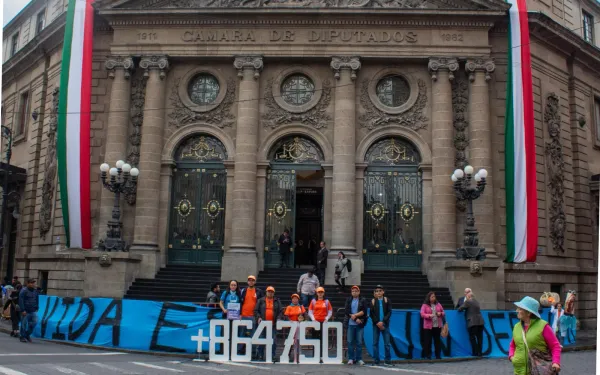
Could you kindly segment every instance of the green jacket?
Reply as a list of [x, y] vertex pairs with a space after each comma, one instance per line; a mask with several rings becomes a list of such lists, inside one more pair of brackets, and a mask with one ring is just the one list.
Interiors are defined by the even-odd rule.
[[[529, 375], [527, 368], [527, 350], [524, 344], [522, 335], [523, 329], [522, 323], [520, 322], [513, 327], [513, 339], [515, 343], [515, 352], [512, 361], [515, 375]], [[548, 348], [542, 334], [544, 328], [548, 323], [541, 319], [533, 318], [525, 335], [529, 349], [536, 349], [544, 352], [548, 352]]]

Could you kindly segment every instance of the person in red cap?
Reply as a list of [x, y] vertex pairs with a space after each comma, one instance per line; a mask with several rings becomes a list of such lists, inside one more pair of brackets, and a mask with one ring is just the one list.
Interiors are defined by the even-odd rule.
[[345, 307], [345, 311], [344, 326], [347, 331], [348, 352], [348, 365], [357, 364], [361, 366], [365, 364], [362, 358], [362, 348], [364, 329], [368, 319], [368, 304], [366, 300], [360, 296], [360, 289], [357, 285], [351, 287], [351, 296], [346, 300]]
[[[309, 307], [309, 312], [308, 314], [312, 321], [316, 321], [322, 324], [328, 322], [332, 315], [332, 308], [331, 304], [328, 299], [325, 299], [325, 290], [322, 286], [316, 289], [317, 293], [317, 298], [312, 300]], [[322, 327], [320, 331], [315, 331], [315, 335], [319, 338], [322, 346], [322, 336], [323, 332]]]
[[[257, 324], [259, 324], [264, 320], [273, 322], [273, 341], [272, 350], [273, 362], [276, 362], [275, 356], [276, 350], [276, 324], [278, 319], [281, 319], [282, 315], [282, 305], [279, 299], [275, 298], [275, 288], [269, 285], [266, 290], [266, 296], [262, 298], [258, 301], [254, 310], [254, 314]], [[258, 346], [258, 355], [259, 359], [264, 360], [264, 346]]]
[[[291, 321], [296, 321], [301, 322], [305, 320], [306, 310], [304, 306], [300, 304], [300, 296], [297, 294], [292, 294], [291, 298], [292, 302], [285, 310], [284, 315]], [[300, 348], [299, 343], [299, 326], [294, 334], [294, 360], [297, 364], [299, 361]]]

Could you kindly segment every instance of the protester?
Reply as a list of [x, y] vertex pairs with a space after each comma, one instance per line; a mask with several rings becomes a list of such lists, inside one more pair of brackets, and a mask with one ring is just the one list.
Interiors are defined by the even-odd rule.
[[220, 287], [218, 283], [212, 283], [210, 287], [211, 290], [207, 293], [206, 302], [207, 303], [217, 304], [219, 301]]
[[320, 284], [321, 285], [325, 285], [325, 273], [327, 266], [328, 253], [329, 253], [328, 249], [327, 249], [325, 241], [320, 241], [320, 249], [317, 254], [317, 266], [318, 274], [317, 274]]
[[481, 312], [479, 303], [472, 292], [469, 292], [464, 302], [458, 309], [459, 313], [466, 310], [466, 317], [469, 336], [472, 349], [472, 355], [480, 357], [482, 356], [482, 344], [484, 324], [484, 320]]
[[307, 309], [311, 300], [314, 299], [316, 290], [320, 285], [318, 277], [314, 274], [316, 270], [316, 267], [314, 267], [300, 277], [297, 287], [297, 292], [299, 293], [302, 305]]
[[348, 354], [348, 365], [357, 364], [361, 366], [365, 364], [362, 358], [362, 346], [364, 334], [364, 328], [368, 319], [368, 306], [366, 300], [360, 296], [360, 288], [354, 285], [351, 289], [351, 296], [346, 300], [345, 307], [345, 311], [344, 326], [347, 330]]
[[552, 320], [552, 329], [558, 339], [560, 344], [563, 345], [564, 343], [563, 337], [561, 333], [559, 321], [562, 316], [564, 312], [562, 308], [562, 304], [560, 302], [556, 303], [556, 302], [552, 304], [551, 309], [550, 311], [553, 317]]
[[[260, 289], [255, 287], [256, 281], [256, 277], [250, 274], [247, 279], [248, 287], [243, 289], [241, 293], [241, 319], [244, 320], [254, 321], [255, 316], [254, 311], [258, 300], [264, 297], [264, 292]], [[239, 328], [238, 336], [248, 336], [252, 337], [256, 329], [256, 324], [250, 329], [243, 327]], [[241, 343], [238, 347], [238, 352], [241, 352], [243, 346]]]
[[37, 313], [39, 306], [39, 294], [35, 286], [37, 280], [33, 279], [28, 279], [26, 288], [22, 288], [19, 294], [19, 308], [22, 315], [20, 336], [21, 334], [20, 342], [32, 342], [30, 335], [31, 336], [37, 323]]
[[[291, 299], [292, 303], [286, 308], [284, 314], [288, 320], [292, 321], [301, 322], [306, 319], [306, 310], [303, 305], [299, 304], [300, 300], [300, 296], [297, 294], [292, 294]], [[300, 346], [299, 343], [299, 326], [294, 333], [294, 362], [299, 363]]]
[[19, 303], [19, 295], [22, 288], [22, 284], [17, 284], [16, 289], [9, 288], [10, 293], [3, 307], [3, 311], [9, 308], [10, 317], [12, 325], [12, 329], [10, 333], [11, 337], [19, 337], [19, 325], [21, 318]]
[[[220, 307], [223, 312], [225, 318], [229, 319], [229, 304], [236, 304], [235, 307], [237, 307], [239, 313], [239, 309], [241, 301], [241, 295], [238, 289], [238, 284], [236, 280], [232, 280], [229, 284], [229, 288], [222, 293], [220, 300]], [[235, 313], [232, 314], [235, 316]]]
[[392, 305], [390, 300], [384, 296], [384, 289], [382, 285], [377, 285], [374, 291], [374, 297], [371, 301], [370, 308], [370, 317], [373, 323], [373, 343], [374, 365], [379, 365], [381, 356], [379, 346], [380, 336], [383, 336], [384, 344], [384, 363], [391, 366], [391, 345], [390, 322], [392, 311]]
[[278, 239], [280, 258], [280, 268], [284, 267], [289, 268], [289, 255], [291, 248], [291, 238], [289, 234], [289, 230], [285, 229], [283, 233]]
[[[266, 296], [259, 299], [254, 310], [254, 314], [258, 325], [263, 321], [271, 321], [273, 325], [273, 334], [272, 357], [273, 362], [276, 362], [275, 353], [276, 355], [276, 332], [277, 320], [281, 319], [282, 307], [280, 300], [274, 297], [275, 291], [274, 287], [268, 286], [266, 290]], [[264, 351], [265, 347], [261, 345], [258, 348], [258, 356], [259, 360], [265, 360]]]
[[561, 347], [554, 333], [548, 323], [540, 318], [539, 311], [540, 306], [538, 301], [526, 295], [521, 301], [514, 303], [517, 307], [517, 316], [520, 321], [513, 327], [513, 338], [510, 344], [509, 353], [509, 359], [513, 365], [515, 375], [529, 375], [528, 367], [527, 363], [528, 359], [528, 351], [538, 350], [543, 353], [550, 353], [552, 360], [552, 369], [556, 372], [560, 371], [560, 365]]
[[316, 289], [317, 294], [317, 298], [312, 300], [310, 304], [308, 314], [312, 321], [316, 321], [321, 323], [321, 330], [315, 331], [315, 336], [319, 338], [322, 348], [322, 338], [323, 333], [322, 324], [328, 322], [332, 315], [332, 308], [331, 304], [328, 299], [325, 299], [325, 290], [322, 286]]
[[445, 314], [443, 307], [437, 300], [434, 292], [429, 292], [426, 297], [420, 311], [420, 314], [423, 319], [423, 332], [424, 336], [423, 351], [423, 358], [427, 359], [431, 359], [431, 351], [432, 339], [434, 346], [436, 359], [441, 359], [441, 340], [440, 336], [443, 325]]
[[465, 302], [466, 298], [467, 295], [473, 291], [469, 288], [465, 288], [464, 293], [464, 295], [458, 299], [456, 306], [456, 309], [459, 309], [461, 305]]
[[349, 272], [347, 266], [348, 260], [343, 252], [340, 251], [338, 254], [338, 259], [335, 266], [335, 281], [338, 285], [338, 291], [344, 294], [345, 290], [345, 282], [349, 275]]

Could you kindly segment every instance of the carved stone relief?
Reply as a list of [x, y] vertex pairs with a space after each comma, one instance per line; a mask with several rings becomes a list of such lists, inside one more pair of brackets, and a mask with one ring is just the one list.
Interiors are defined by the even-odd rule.
[[392, 114], [384, 112], [377, 108], [373, 103], [369, 93], [369, 79], [364, 79], [362, 83], [360, 99], [362, 107], [366, 111], [358, 116], [360, 126], [371, 130], [377, 127], [393, 124], [397, 124], [415, 130], [423, 129], [427, 127], [427, 122], [430, 120], [424, 115], [423, 111], [427, 103], [427, 87], [424, 81], [419, 79], [417, 82], [418, 86], [418, 96], [416, 102], [411, 108], [404, 112], [399, 114]]
[[551, 141], [546, 143], [545, 151], [547, 160], [550, 202], [549, 214], [550, 222], [550, 237], [554, 250], [558, 252], [564, 252], [564, 241], [566, 225], [566, 217], [564, 209], [564, 163], [561, 143], [560, 140], [560, 126], [561, 120], [560, 116], [559, 99], [555, 93], [550, 93], [547, 98], [544, 114], [544, 120], [547, 125]]
[[333, 56], [330, 65], [334, 73], [335, 79], [340, 79], [340, 71], [343, 69], [351, 69], [351, 79], [355, 81], [357, 71], [360, 70], [361, 66], [360, 58], [356, 56]]
[[262, 115], [263, 126], [274, 129], [284, 124], [288, 124], [292, 122], [298, 122], [309, 125], [317, 129], [325, 128], [332, 119], [330, 114], [326, 113], [331, 100], [331, 83], [327, 80], [323, 82], [321, 97], [316, 105], [303, 113], [291, 113], [277, 104], [273, 94], [273, 89], [274, 77], [267, 82], [265, 90], [265, 104], [267, 111]]
[[179, 95], [179, 89], [182, 79], [178, 78], [175, 82], [171, 92], [170, 99], [171, 106], [173, 110], [169, 115], [169, 126], [173, 126], [178, 127], [190, 123], [199, 121], [214, 125], [220, 128], [228, 127], [233, 125], [235, 121], [235, 117], [231, 112], [232, 105], [235, 100], [235, 91], [236, 83], [234, 79], [229, 79], [227, 83], [227, 91], [223, 100], [220, 104], [210, 111], [200, 113], [193, 111], [184, 105]]
[[434, 3], [426, 0], [169, 0], [166, 2], [161, 2], [156, 5], [165, 8], [203, 8], [207, 7], [216, 8], [233, 8], [237, 7], [260, 8], [295, 7], [312, 7], [335, 8], [435, 8], [439, 7]]
[[52, 107], [50, 117], [48, 132], [48, 140], [46, 160], [44, 166], [44, 178], [42, 186], [42, 200], [39, 215], [39, 225], [40, 237], [44, 240], [51, 227], [53, 203], [57, 168], [56, 147], [56, 135], [58, 120], [59, 88], [57, 87], [53, 90]]
[[[132, 131], [129, 137], [129, 151], [127, 157], [127, 162], [133, 166], [139, 166], [142, 130], [143, 118], [143, 114], [145, 99], [146, 79], [142, 78], [132, 80], [131, 92], [130, 117]], [[126, 194], [126, 200], [131, 205], [135, 204], [136, 194]]]
[[124, 69], [125, 79], [129, 79], [130, 73], [134, 66], [133, 60], [131, 57], [117, 56], [108, 57], [105, 63], [105, 68], [108, 70], [110, 79], [115, 77], [115, 69], [120, 68]]
[[[454, 140], [454, 145], [456, 150], [455, 161], [455, 168], [462, 169], [468, 164], [466, 153], [469, 143], [468, 135], [467, 131], [468, 127], [468, 90], [469, 86], [466, 77], [462, 74], [458, 73], [456, 77], [452, 82], [452, 102], [453, 112]], [[456, 206], [461, 212], [466, 210], [466, 200], [457, 199]]]

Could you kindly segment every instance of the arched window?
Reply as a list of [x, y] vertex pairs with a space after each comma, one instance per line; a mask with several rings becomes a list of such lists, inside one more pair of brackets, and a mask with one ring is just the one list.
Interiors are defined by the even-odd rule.
[[370, 165], [386, 165], [390, 166], [409, 165], [418, 165], [420, 162], [420, 156], [416, 148], [410, 143], [400, 138], [385, 138], [378, 141], [369, 148], [365, 156], [365, 161]]
[[274, 145], [269, 156], [270, 160], [275, 162], [294, 163], [318, 163], [324, 160], [323, 152], [317, 144], [310, 139], [300, 136], [292, 136], [281, 139]]
[[221, 141], [214, 137], [207, 135], [197, 135], [188, 138], [178, 147], [175, 156], [175, 160], [179, 162], [184, 161], [200, 162], [201, 163], [207, 162], [222, 161], [228, 158], [226, 149]]

